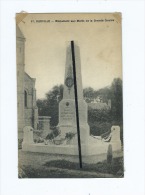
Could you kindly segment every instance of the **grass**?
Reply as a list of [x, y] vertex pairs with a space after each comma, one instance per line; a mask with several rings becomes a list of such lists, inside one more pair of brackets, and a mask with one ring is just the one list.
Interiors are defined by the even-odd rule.
[[100, 162], [95, 164], [83, 164], [83, 169], [80, 169], [78, 163], [68, 161], [64, 160], [54, 160], [47, 162], [40, 167], [41, 166], [35, 166], [29, 165], [21, 167], [20, 171], [19, 178], [107, 178], [111, 177], [112, 178], [119, 177], [123, 177], [123, 160], [120, 156], [119, 158], [115, 158], [112, 163], [108, 164], [107, 161]]
[[[117, 172], [122, 170], [123, 173], [123, 159], [120, 157], [113, 159], [112, 163], [107, 163], [107, 161], [106, 160], [102, 162], [99, 162], [95, 164], [89, 164], [83, 163], [83, 169], [82, 169], [83, 171], [96, 172], [112, 174], [117, 175], [115, 174], [119, 173]], [[51, 167], [62, 168], [76, 170], [80, 170], [79, 164], [74, 162], [70, 162], [65, 160], [59, 160], [55, 161], [50, 161], [44, 164], [44, 166]]]

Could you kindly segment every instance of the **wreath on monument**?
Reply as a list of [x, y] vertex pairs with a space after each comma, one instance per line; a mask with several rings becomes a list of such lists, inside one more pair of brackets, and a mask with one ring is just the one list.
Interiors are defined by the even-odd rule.
[[72, 87], [74, 82], [72, 77], [67, 77], [65, 81], [66, 86], [69, 88], [71, 88]]
[[66, 132], [65, 139], [70, 140], [74, 137], [76, 133], [70, 132], [68, 132], [67, 134]]

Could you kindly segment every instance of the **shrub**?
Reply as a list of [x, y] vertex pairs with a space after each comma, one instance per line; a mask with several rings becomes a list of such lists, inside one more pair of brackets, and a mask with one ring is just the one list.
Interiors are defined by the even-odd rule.
[[51, 133], [48, 134], [45, 139], [48, 140], [53, 140], [54, 139], [54, 135], [52, 131]]
[[104, 122], [102, 123], [95, 121], [93, 122], [95, 123], [89, 123], [90, 128], [90, 132], [92, 135], [99, 136], [104, 133], [110, 130], [111, 132], [111, 128], [112, 124], [108, 122]]
[[59, 128], [58, 127], [54, 127], [50, 129], [54, 130], [46, 136], [46, 140], [52, 140], [60, 134]]
[[44, 141], [44, 139], [40, 137], [39, 138], [35, 138], [34, 141], [36, 143], [43, 143]]
[[107, 154], [107, 163], [111, 164], [112, 162], [113, 155], [112, 154], [112, 146], [113, 145], [109, 144]]
[[65, 138], [69, 140], [71, 140], [75, 135], [76, 134], [72, 132], [68, 132], [67, 134], [66, 132]]

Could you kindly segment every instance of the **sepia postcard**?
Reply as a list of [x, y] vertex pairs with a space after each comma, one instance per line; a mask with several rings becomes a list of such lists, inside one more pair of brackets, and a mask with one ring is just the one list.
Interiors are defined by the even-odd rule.
[[120, 178], [124, 177], [123, 138], [123, 118], [122, 51], [122, 18], [121, 13], [90, 13], [85, 14], [81, 13], [73, 13], [69, 14], [59, 13], [55, 14], [45, 13], [20, 13], [16, 14], [16, 51], [17, 73], [17, 92], [18, 134], [18, 178]]

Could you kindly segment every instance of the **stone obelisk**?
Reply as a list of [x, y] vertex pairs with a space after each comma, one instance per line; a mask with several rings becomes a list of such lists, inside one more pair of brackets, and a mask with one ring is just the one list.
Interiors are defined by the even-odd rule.
[[[74, 83], [73, 66], [72, 57], [71, 44], [67, 47], [66, 55], [65, 74], [64, 85], [63, 98], [61, 102], [59, 104], [59, 123], [58, 125], [60, 129], [62, 138], [63, 137], [65, 137], [66, 133], [72, 132], [77, 134], [76, 115], [75, 100]], [[88, 119], [87, 105], [83, 98], [82, 78], [81, 73], [81, 67], [80, 52], [79, 48], [75, 43], [74, 45], [75, 58], [76, 70], [77, 90], [78, 105], [79, 113], [80, 134], [81, 144], [86, 143], [88, 142], [89, 134], [90, 136], [90, 131], [89, 126], [87, 121]]]

